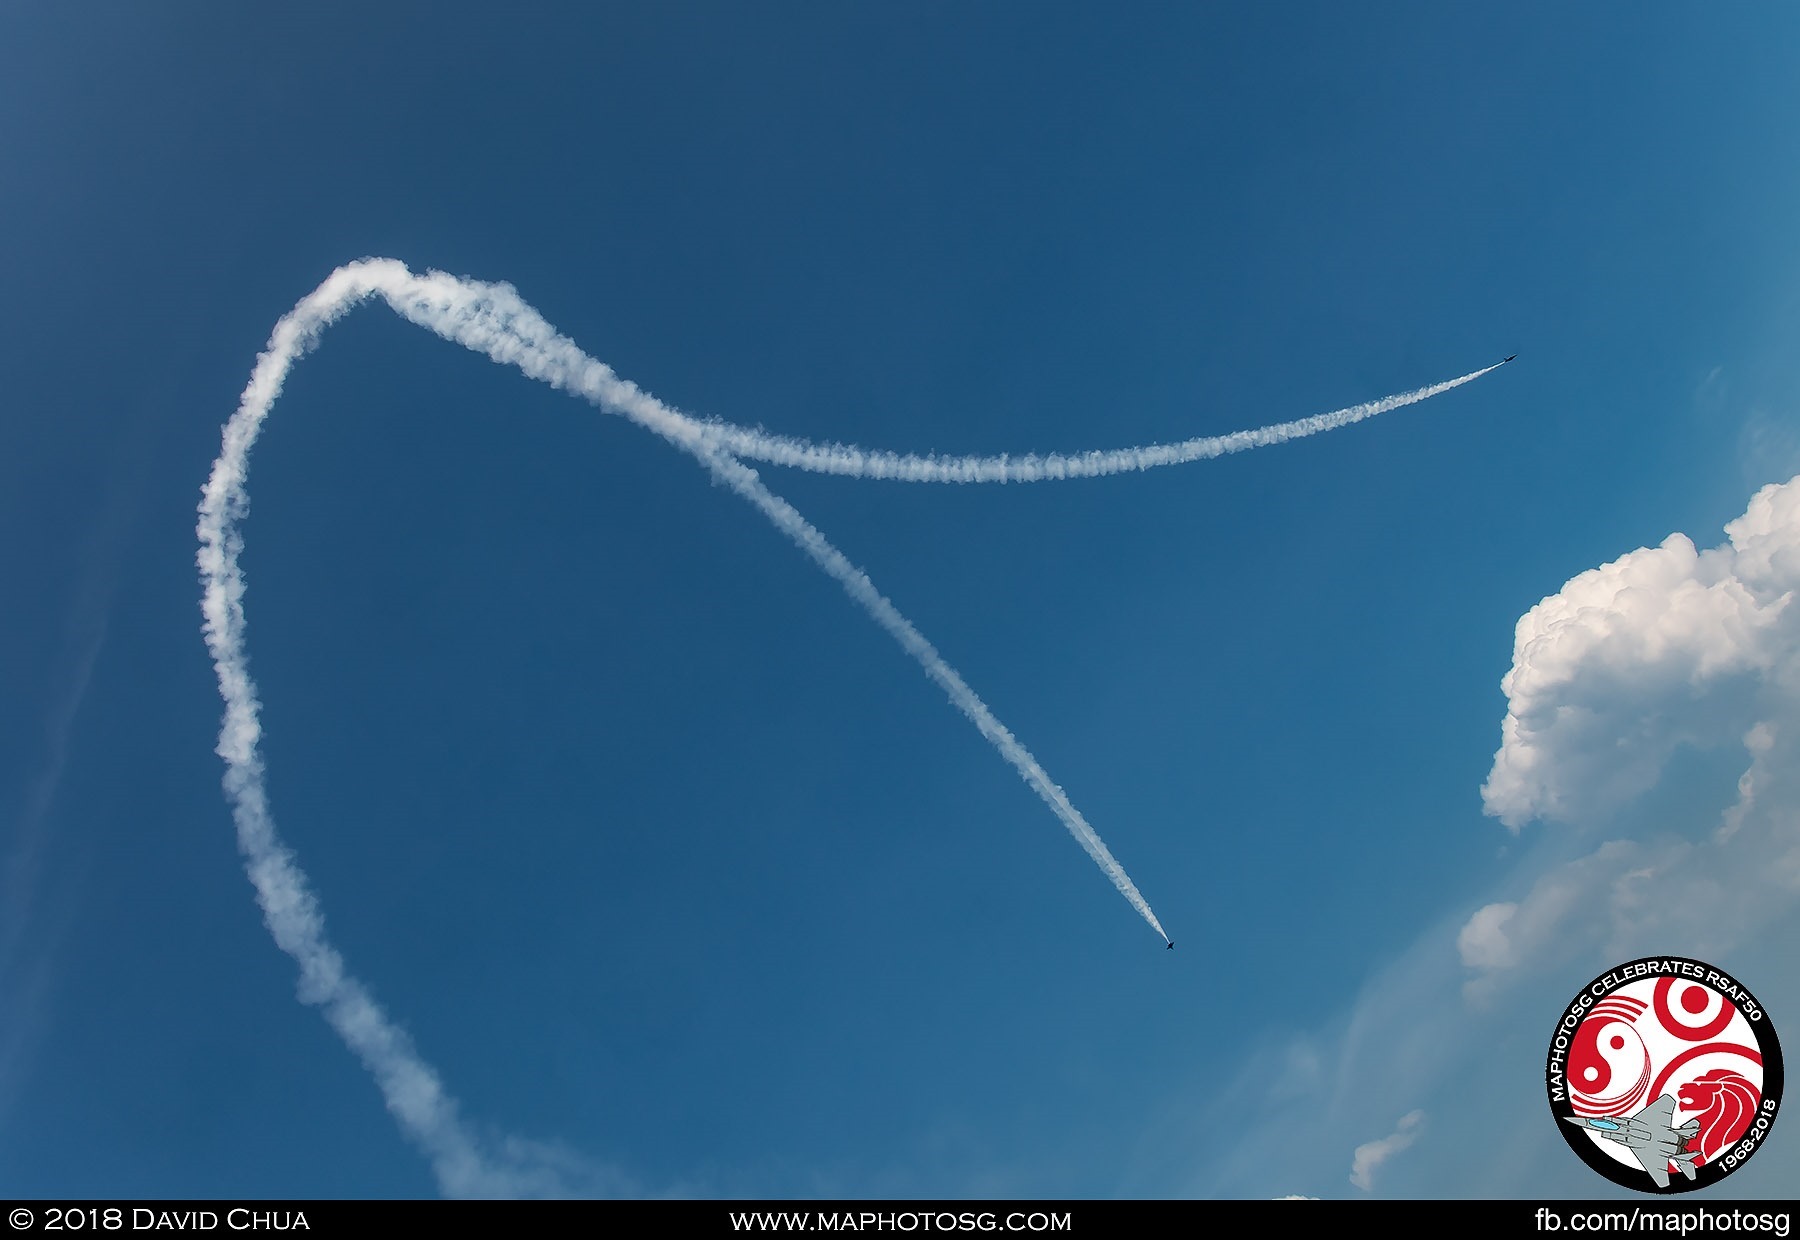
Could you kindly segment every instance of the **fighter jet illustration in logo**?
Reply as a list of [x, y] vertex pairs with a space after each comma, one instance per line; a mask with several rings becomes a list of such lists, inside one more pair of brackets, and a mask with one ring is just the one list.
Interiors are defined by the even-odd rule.
[[1697, 1175], [1693, 1163], [1700, 1152], [1687, 1150], [1687, 1142], [1699, 1132], [1699, 1120], [1691, 1120], [1677, 1128], [1670, 1125], [1676, 1103], [1672, 1095], [1664, 1094], [1632, 1116], [1607, 1118], [1563, 1117], [1565, 1122], [1588, 1130], [1598, 1137], [1623, 1144], [1660, 1188], [1667, 1188], [1670, 1182], [1669, 1165], [1672, 1161], [1685, 1177], [1692, 1181]]

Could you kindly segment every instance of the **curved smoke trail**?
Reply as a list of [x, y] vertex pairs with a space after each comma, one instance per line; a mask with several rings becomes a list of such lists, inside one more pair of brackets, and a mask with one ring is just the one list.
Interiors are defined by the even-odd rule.
[[705, 437], [734, 456], [817, 472], [858, 478], [933, 483], [1035, 482], [1097, 477], [1187, 463], [1277, 444], [1340, 428], [1439, 395], [1490, 373], [1498, 364], [1449, 380], [1326, 413], [1255, 429], [1182, 441], [1073, 454], [973, 456], [914, 455], [784, 436], [710, 420], [702, 424]]
[[403, 1130], [425, 1150], [445, 1191], [458, 1195], [506, 1194], [555, 1188], [555, 1172], [510, 1148], [494, 1156], [467, 1129], [434, 1071], [346, 967], [325, 933], [323, 918], [306, 876], [277, 832], [267, 799], [261, 755], [258, 695], [248, 669], [240, 523], [248, 511], [248, 455], [294, 364], [317, 344], [323, 329], [370, 295], [380, 294], [403, 318], [639, 424], [692, 455], [718, 480], [758, 508], [906, 650], [1032, 788], [1145, 920], [1166, 939], [1166, 933], [1128, 875], [1062, 790], [909, 620], [824, 536], [737, 458], [742, 456], [829, 473], [917, 481], [1032, 481], [1097, 475], [1201, 459], [1325, 431], [1427, 398], [1485, 374], [1487, 369], [1427, 388], [1316, 417], [1223, 437], [1067, 457], [917, 457], [804, 441], [689, 417], [650, 396], [563, 337], [508, 286], [468, 281], [435, 272], [418, 276], [394, 260], [370, 259], [340, 267], [278, 322], [222, 435], [222, 448], [203, 491], [198, 527], [204, 630], [225, 705], [217, 751], [227, 764], [224, 780], [244, 861], [275, 942], [300, 965], [300, 998], [317, 1006], [369, 1069]]

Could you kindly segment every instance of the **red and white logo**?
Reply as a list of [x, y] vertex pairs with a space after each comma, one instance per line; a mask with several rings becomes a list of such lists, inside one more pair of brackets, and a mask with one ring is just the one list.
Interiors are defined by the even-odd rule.
[[1618, 966], [1595, 979], [1570, 1002], [1554, 1032], [1545, 1070], [1551, 1111], [1566, 1142], [1589, 1165], [1618, 1184], [1652, 1193], [1678, 1193], [1706, 1187], [1734, 1171], [1756, 1152], [1774, 1122], [1783, 1085], [1779, 1044], [1767, 1014], [1743, 985], [1707, 963], [1677, 957], [1645, 958]]

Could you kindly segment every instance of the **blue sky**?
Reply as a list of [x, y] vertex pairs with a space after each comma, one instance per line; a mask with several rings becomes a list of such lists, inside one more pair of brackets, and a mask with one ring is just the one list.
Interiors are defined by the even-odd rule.
[[[764, 520], [663, 442], [367, 305], [336, 326], [295, 372], [253, 459], [244, 566], [272, 805], [349, 964], [437, 1070], [480, 1140], [578, 1191], [746, 1195], [1546, 1195], [1611, 1191], [1563, 1150], [1535, 1093], [1544, 1041], [1569, 992], [1613, 962], [1656, 950], [1712, 956], [1800, 1029], [1789, 858], [1797, 796], [1780, 743], [1760, 759], [1749, 826], [1720, 843], [1757, 722], [1784, 736], [1785, 620], [1715, 665], [1706, 612], [1685, 663], [1607, 648], [1565, 661], [1529, 705], [1500, 691], [1521, 617], [1576, 576], [1681, 531], [1710, 549], [1761, 487], [1800, 474], [1797, 17], [1788, 9], [1510, 10], [977, 6], [941, 13], [866, 7], [319, 6], [278, 16], [196, 6], [23, 4], [0, 16], [6, 291], [0, 310], [0, 673], [0, 1188], [38, 1195], [431, 1195], [442, 1188], [262, 927], [219, 788], [217, 684], [199, 630], [194, 510], [228, 418], [275, 321], [339, 265], [369, 255], [509, 284], [589, 353], [680, 409], [785, 433], [907, 451], [1016, 454], [1180, 439], [1310, 415], [1466, 373], [1517, 351], [1519, 362], [1438, 399], [1303, 442], [1147, 474], [1015, 488], [909, 486], [759, 469], [932, 639], [1089, 817], [1181, 947], [1168, 954], [1047, 811], [896, 646]], [[1542, 735], [1541, 786], [1484, 796], [1506, 713], [1583, 702], [1618, 735]], [[1800, 1148], [1785, 1129], [1718, 1196], [1791, 1186]], [[1667, 878], [1653, 917], [1582, 919], [1645, 867]], [[1416, 1112], [1419, 1138], [1351, 1185], [1353, 1155]], [[1478, 1111], [1510, 1138], [1500, 1161], [1437, 1135]], [[1613, 786], [1610, 752], [1655, 782], [1542, 814], [1554, 792]], [[1754, 591], [1781, 592], [1779, 557], [1726, 566]], [[1522, 805], [1517, 833], [1483, 809]]]

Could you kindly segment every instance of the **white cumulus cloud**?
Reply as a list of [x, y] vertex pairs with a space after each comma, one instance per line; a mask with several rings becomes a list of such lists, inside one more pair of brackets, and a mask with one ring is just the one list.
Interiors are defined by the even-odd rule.
[[[1513, 666], [1502, 683], [1509, 700], [1499, 749], [1483, 792], [1486, 810], [1516, 830], [1535, 818], [1618, 835], [1541, 873], [1521, 897], [1485, 905], [1464, 924], [1457, 941], [1463, 963], [1478, 972], [1470, 992], [1477, 997], [1524, 961], [1545, 965], [1576, 948], [1622, 958], [1677, 947], [1687, 954], [1725, 953], [1790, 906], [1800, 891], [1800, 619], [1800, 478], [1763, 488], [1725, 529], [1727, 542], [1701, 552], [1681, 533], [1577, 576], [1518, 621]], [[1652, 814], [1625, 811], [1659, 786], [1672, 756], [1684, 746], [1703, 752], [1742, 752], [1736, 796], [1710, 819], [1648, 827]]]
[[[1642, 956], [1677, 954], [1712, 961], [1741, 978], [1770, 1006], [1800, 993], [1800, 967], [1789, 946], [1800, 924], [1800, 609], [1800, 478], [1760, 491], [1708, 551], [1680, 534], [1575, 577], [1519, 620], [1500, 748], [1483, 791], [1487, 811], [1518, 833], [1534, 820], [1562, 827], [1528, 832], [1510, 867], [1480, 899], [1427, 928], [1403, 954], [1368, 977], [1355, 1000], [1333, 1020], [1292, 1040], [1308, 1072], [1285, 1070], [1279, 1053], [1253, 1055], [1200, 1121], [1202, 1133], [1253, 1115], [1230, 1159], [1209, 1159], [1193, 1178], [1195, 1194], [1230, 1194], [1246, 1183], [1277, 1194], [1301, 1176], [1337, 1176], [1344, 1150], [1354, 1149], [1351, 1181], [1367, 1192], [1378, 1177], [1390, 1194], [1495, 1196], [1592, 1192], [1592, 1174], [1545, 1137], [1541, 1053], [1555, 1017], [1575, 987], [1612, 964]], [[1405, 1159], [1393, 1160], [1420, 1132], [1404, 1119], [1389, 1137], [1367, 1141], [1369, 1117], [1404, 1113], [1480, 1115], [1493, 1137], [1486, 1144], [1426, 1140]], [[1743, 1192], [1779, 1192], [1787, 1170], [1765, 1160], [1745, 1168]], [[1670, 762], [1685, 748], [1703, 756], [1698, 765]], [[1296, 1130], [1315, 1138], [1298, 1147]]]
[[1366, 1192], [1372, 1190], [1374, 1174], [1386, 1161], [1415, 1143], [1425, 1116], [1423, 1111], [1414, 1110], [1401, 1117], [1394, 1132], [1383, 1138], [1360, 1145], [1355, 1149], [1350, 1177], [1352, 1184]]
[[1516, 629], [1513, 665], [1501, 684], [1510, 702], [1492, 772], [1482, 790], [1487, 811], [1516, 830], [1533, 817], [1576, 823], [1598, 820], [1653, 785], [1661, 766], [1679, 744], [1713, 741], [1723, 714], [1748, 707], [1755, 694], [1743, 692], [1792, 663], [1800, 615], [1788, 606], [1800, 578], [1800, 480], [1759, 493], [1745, 516], [1727, 526], [1730, 543], [1701, 552], [1686, 535], [1673, 534], [1656, 548], [1641, 548], [1576, 577], [1521, 618]]

